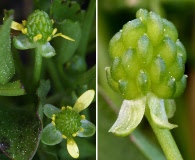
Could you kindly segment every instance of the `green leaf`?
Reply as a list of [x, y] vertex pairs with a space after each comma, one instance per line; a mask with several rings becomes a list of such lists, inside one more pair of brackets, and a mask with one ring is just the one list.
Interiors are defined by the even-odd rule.
[[6, 17], [3, 25], [0, 29], [0, 36], [1, 34], [0, 41], [0, 65], [1, 63], [0, 72], [0, 84], [6, 84], [13, 76], [15, 72], [15, 69], [12, 55], [11, 48], [10, 31], [11, 24], [13, 19], [13, 12], [12, 10], [10, 11], [5, 12], [5, 17]]
[[25, 93], [25, 91], [21, 83], [19, 82], [21, 81], [14, 81], [16, 82], [9, 83], [2, 85], [0, 85], [0, 95], [3, 96], [15, 96], [24, 95]]
[[161, 99], [152, 94], [148, 94], [147, 99], [148, 97], [148, 103], [147, 101], [150, 110], [150, 114], [153, 121], [155, 125], [156, 125], [161, 128], [170, 129], [172, 129], [178, 126], [173, 124], [172, 124], [168, 122], [168, 118], [165, 108], [164, 99]]
[[46, 44], [38, 44], [36, 48], [36, 52], [42, 55], [43, 57], [48, 58], [52, 57], [56, 55], [55, 49], [51, 46], [49, 42], [44, 43]]
[[39, 136], [41, 129], [41, 124], [35, 112], [29, 111], [24, 110], [16, 108], [16, 106], [13, 108], [2, 106], [0, 110], [0, 149], [6, 156], [11, 157], [11, 159], [17, 160], [28, 159], [32, 159], [36, 151], [37, 147], [39, 143]]
[[82, 21], [85, 12], [81, 10], [80, 5], [74, 1], [75, 2], [69, 1], [54, 0], [52, 4], [51, 3], [51, 7], [50, 9], [53, 19], [59, 22], [64, 20], [65, 19], [69, 19], [73, 21]]
[[52, 118], [52, 115], [60, 112], [61, 110], [58, 108], [50, 104], [46, 104], [42, 107], [44, 107], [44, 113], [47, 117]]
[[16, 48], [22, 50], [30, 49], [35, 48], [35, 43], [30, 42], [27, 36], [23, 34], [21, 34], [19, 35], [14, 37], [13, 39], [13, 43], [15, 47]]
[[96, 131], [95, 126], [95, 125], [87, 120], [85, 119], [86, 120], [81, 120], [82, 125], [80, 126], [85, 130], [82, 132], [79, 131], [77, 136], [82, 137], [89, 137], [94, 135], [95, 133], [95, 129]]
[[114, 133], [115, 135], [122, 136], [126, 136], [132, 132], [138, 125], [141, 121], [143, 117], [145, 111], [146, 99], [144, 98], [140, 98], [142, 99], [132, 100], [124, 100], [119, 113], [118, 117], [116, 121], [109, 131], [110, 132]]
[[54, 25], [57, 29], [58, 27], [58, 32], [68, 36], [75, 40], [74, 42], [66, 40], [61, 37], [54, 38], [52, 41], [52, 45], [55, 49], [57, 54], [57, 58], [58, 62], [60, 62], [61, 65], [68, 61], [73, 55], [75, 52], [77, 48], [81, 38], [81, 31], [80, 24], [77, 22], [73, 22], [69, 20], [65, 20], [59, 23], [55, 23]]
[[60, 131], [56, 130], [55, 126], [51, 123], [47, 125], [43, 130], [41, 134], [41, 139], [42, 143], [46, 144], [47, 145], [55, 145], [61, 142], [62, 140], [62, 135]]

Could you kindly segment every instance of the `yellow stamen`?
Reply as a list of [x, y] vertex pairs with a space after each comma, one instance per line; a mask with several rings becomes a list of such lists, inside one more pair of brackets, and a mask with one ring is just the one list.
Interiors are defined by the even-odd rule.
[[62, 138], [66, 139], [67, 137], [64, 135], [62, 135]]
[[51, 39], [50, 35], [47, 39], [47, 41], [50, 41]]
[[42, 34], [38, 34], [34, 37], [33, 38], [34, 42], [35, 42], [40, 39], [42, 38]]
[[61, 109], [62, 111], [66, 109], [67, 108], [63, 106]]
[[67, 106], [68, 109], [71, 110], [72, 110], [72, 107], [71, 106]]
[[22, 31], [23, 34], [27, 34], [27, 28], [23, 28]]
[[56, 125], [54, 121], [50, 122], [55, 126]]
[[72, 134], [73, 137], [76, 137], [78, 133], [77, 131], [76, 133]]
[[55, 28], [52, 33], [53, 37], [56, 33], [57, 31], [57, 28]]
[[52, 116], [52, 121], [56, 121], [55, 120], [56, 115], [54, 113]]
[[79, 130], [80, 132], [84, 132], [84, 128], [81, 127]]
[[23, 25], [14, 21], [12, 21], [11, 27], [12, 29], [22, 31], [22, 29], [25, 27]]
[[51, 20], [52, 24], [54, 24], [54, 20], [52, 18]]
[[53, 34], [53, 38], [60, 36], [64, 38], [65, 39], [72, 41], [76, 41], [75, 40], [67, 36], [62, 34], [63, 33], [58, 33], [54, 35]]
[[82, 115], [80, 116], [82, 120], [86, 119], [85, 115]]

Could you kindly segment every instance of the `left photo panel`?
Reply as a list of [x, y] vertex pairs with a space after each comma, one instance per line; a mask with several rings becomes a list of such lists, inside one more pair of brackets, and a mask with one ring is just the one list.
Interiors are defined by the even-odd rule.
[[96, 115], [97, 111], [96, 100], [96, 0], [26, 0], [20, 1], [2, 0], [0, 3], [0, 89], [0, 160], [70, 160], [74, 159], [85, 160], [96, 160]]

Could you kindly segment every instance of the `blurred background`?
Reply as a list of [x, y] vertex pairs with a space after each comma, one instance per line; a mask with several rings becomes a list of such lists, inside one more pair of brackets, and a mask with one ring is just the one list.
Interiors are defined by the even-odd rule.
[[195, 160], [195, 154], [194, 150], [195, 146], [195, 72], [195, 0], [180, 0], [176, 1], [172, 0], [116, 0], [99, 0], [98, 3], [98, 94], [99, 92], [98, 101], [98, 160], [106, 160], [108, 159], [117, 160], [121, 159], [126, 160], [166, 159], [162, 157], [155, 157], [155, 155], [162, 155], [162, 150], [161, 150], [153, 132], [150, 127], [146, 119], [143, 119], [139, 126], [130, 136], [124, 137], [117, 137], [110, 133], [108, 131], [115, 121], [117, 117], [122, 101], [120, 96], [109, 88], [105, 75], [105, 67], [110, 65], [110, 60], [108, 52], [108, 44], [113, 35], [121, 29], [124, 24], [131, 20], [135, 19], [136, 11], [141, 8], [144, 8], [150, 11], [153, 11], [159, 14], [163, 17], [174, 23], [178, 31], [179, 38], [186, 48], [187, 56], [187, 60], [185, 72], [188, 76], [186, 89], [182, 96], [176, 99], [176, 105], [177, 109], [174, 117], [169, 120], [172, 124], [177, 124], [179, 127], [172, 130], [171, 131], [181, 153], [185, 160]]

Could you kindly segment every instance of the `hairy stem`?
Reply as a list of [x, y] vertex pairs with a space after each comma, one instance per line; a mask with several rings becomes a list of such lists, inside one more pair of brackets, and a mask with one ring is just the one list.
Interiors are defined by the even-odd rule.
[[162, 148], [167, 159], [168, 160], [183, 160], [183, 159], [179, 150], [177, 146], [173, 137], [172, 136], [171, 132], [167, 129], [160, 128], [155, 125], [152, 120], [150, 114], [149, 107], [146, 107], [145, 115], [149, 122]]

